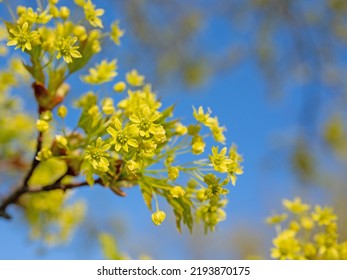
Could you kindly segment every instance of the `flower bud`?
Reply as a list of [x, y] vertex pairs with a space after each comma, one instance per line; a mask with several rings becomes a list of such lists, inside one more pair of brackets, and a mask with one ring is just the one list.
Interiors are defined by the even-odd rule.
[[60, 8], [60, 17], [64, 20], [68, 19], [70, 15], [70, 9], [65, 6], [64, 6]]
[[102, 102], [102, 110], [104, 114], [108, 115], [112, 115], [115, 111], [114, 105], [113, 104], [113, 100], [110, 98], [105, 98]]
[[25, 13], [26, 13], [26, 9], [27, 10], [25, 6], [23, 6], [19, 5], [18, 7], [17, 5], [17, 12], [18, 16], [20, 16]]
[[157, 211], [153, 213], [151, 217], [152, 218], [152, 222], [156, 225], [158, 226], [162, 224], [161, 223], [165, 220], [166, 216], [165, 212], [161, 211]]
[[74, 27], [73, 31], [74, 35], [78, 37], [79, 41], [83, 41], [87, 39], [88, 35], [87, 34], [86, 28], [85, 27], [81, 25], [78, 25]]
[[47, 121], [43, 120], [37, 120], [36, 125], [37, 130], [42, 133], [47, 132], [49, 129], [49, 125]]
[[206, 189], [201, 189], [197, 191], [196, 196], [197, 199], [202, 202], [206, 200]]
[[178, 178], [179, 174], [179, 169], [176, 167], [169, 167], [168, 170], [168, 177], [169, 179], [174, 181], [175, 180]]
[[53, 116], [52, 112], [50, 111], [45, 111], [41, 113], [40, 118], [40, 119], [48, 122], [52, 120]]
[[49, 12], [54, 18], [58, 18], [60, 14], [59, 9], [55, 6], [50, 6], [49, 8]]
[[133, 174], [137, 172], [135, 171], [137, 171], [139, 167], [138, 163], [133, 160], [129, 160], [128, 162], [127, 160], [126, 166], [126, 170], [129, 174]]
[[36, 160], [40, 161], [44, 161], [49, 159], [52, 155], [52, 153], [50, 149], [46, 148], [42, 148], [38, 153], [36, 157]]
[[175, 129], [177, 134], [181, 135], [185, 135], [188, 131], [187, 127], [181, 124], [182, 123], [178, 123], [177, 122], [176, 127]]
[[202, 137], [197, 135], [193, 137], [192, 142], [192, 153], [195, 154], [199, 154], [203, 153], [206, 145], [204, 142]]
[[180, 186], [176, 186], [171, 189], [170, 190], [170, 194], [171, 194], [173, 198], [178, 198], [184, 196], [185, 192], [185, 190]]
[[117, 92], [122, 92], [126, 89], [126, 85], [125, 82], [121, 81], [117, 83], [116, 83], [113, 88], [114, 91]]
[[58, 145], [58, 147], [62, 148], [66, 147], [68, 142], [66, 138], [64, 136], [60, 135], [56, 135], [55, 140]]
[[62, 118], [65, 118], [67, 114], [68, 111], [66, 106], [62, 105], [58, 108], [57, 112], [58, 116]]

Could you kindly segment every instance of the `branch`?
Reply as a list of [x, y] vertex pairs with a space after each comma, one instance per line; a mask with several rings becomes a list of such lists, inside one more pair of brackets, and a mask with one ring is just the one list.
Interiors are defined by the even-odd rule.
[[28, 192], [28, 187], [29, 189], [28, 183], [34, 171], [39, 163], [40, 162], [36, 159], [37, 153], [41, 150], [42, 146], [42, 138], [43, 136], [41, 132], [38, 135], [37, 140], [36, 151], [29, 170], [23, 180], [23, 183], [11, 194], [0, 204], [0, 217], [2, 217], [6, 219], [10, 219], [12, 217], [6, 213], [6, 208], [11, 204], [12, 204], [16, 203], [20, 196], [27, 192]]

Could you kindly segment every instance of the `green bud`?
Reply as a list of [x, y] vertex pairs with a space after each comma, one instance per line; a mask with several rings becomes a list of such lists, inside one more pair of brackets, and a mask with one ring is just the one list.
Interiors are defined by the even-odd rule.
[[187, 131], [188, 129], [188, 134], [193, 136], [198, 134], [201, 128], [201, 126], [199, 125], [189, 125]]
[[156, 225], [158, 226], [162, 224], [161, 223], [165, 220], [166, 216], [165, 212], [161, 211], [157, 211], [153, 213], [151, 217], [152, 218], [152, 222]]

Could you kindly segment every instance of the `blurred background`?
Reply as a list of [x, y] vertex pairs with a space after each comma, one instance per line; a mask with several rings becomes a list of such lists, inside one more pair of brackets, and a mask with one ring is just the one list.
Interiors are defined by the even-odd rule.
[[[281, 199], [299, 196], [307, 203], [319, 203], [334, 206], [339, 218], [340, 238], [347, 239], [346, 179], [347, 149], [346, 119], [347, 31], [347, 0], [221, 0], [217, 1], [197, 0], [188, 1], [136, 0], [94, 1], [95, 5], [106, 10], [103, 20], [106, 27], [116, 18], [125, 32], [120, 48], [106, 42], [105, 50], [95, 57], [93, 62], [117, 55], [120, 77], [124, 77], [124, 73], [136, 67], [153, 85], [153, 89], [161, 96], [164, 107], [176, 102], [176, 116], [183, 116], [183, 122], [191, 120], [192, 105], [210, 107], [221, 123], [227, 127], [227, 145], [235, 142], [244, 158], [244, 174], [240, 176], [236, 187], [231, 188], [227, 210], [228, 218], [211, 234], [205, 235], [198, 225], [192, 235], [188, 231], [178, 234], [172, 214], [161, 227], [154, 226], [138, 188], [127, 190], [127, 198], [119, 198], [100, 188], [78, 190], [73, 197], [87, 199], [88, 211], [85, 221], [66, 244], [51, 246], [29, 239], [28, 228], [18, 210], [10, 208], [15, 218], [11, 221], [0, 220], [0, 259], [102, 259], [103, 255], [96, 234], [101, 231], [109, 232], [115, 237], [120, 252], [134, 259], [146, 256], [156, 259], [227, 259], [268, 258], [272, 239], [275, 235], [274, 229], [265, 223], [266, 217], [281, 210]], [[21, 170], [10, 171], [12, 164], [0, 158], [0, 196], [20, 177]], [[16, 90], [16, 96], [22, 97], [24, 109], [34, 114], [34, 104], [29, 85]], [[76, 77], [69, 80], [72, 90], [67, 102], [71, 102], [89, 89]], [[36, 6], [35, 1], [10, 1], [13, 8], [18, 4]], [[3, 4], [0, 10], [1, 18], [11, 19]], [[73, 0], [59, 2], [74, 10]], [[78, 116], [71, 115], [68, 124], [72, 127]], [[6, 68], [6, 57], [0, 57], [1, 68]], [[105, 87], [105, 94], [113, 94], [110, 89]]]

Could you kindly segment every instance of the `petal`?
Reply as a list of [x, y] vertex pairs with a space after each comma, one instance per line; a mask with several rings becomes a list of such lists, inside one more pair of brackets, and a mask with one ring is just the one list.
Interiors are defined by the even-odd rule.
[[139, 123], [142, 121], [137, 117], [139, 116], [137, 116], [133, 114], [134, 115], [132, 115], [128, 118], [134, 123]]
[[133, 139], [129, 139], [127, 142], [127, 144], [133, 147], [137, 148], [138, 147], [138, 143], [137, 140]]
[[114, 121], [115, 128], [119, 131], [122, 130], [122, 124], [118, 118], [115, 118]]
[[116, 130], [111, 127], [109, 127], [108, 126], [107, 131], [113, 138], [116, 138], [117, 137], [117, 133]]
[[128, 146], [128, 144], [126, 144], [122, 146], [123, 150], [127, 152], [129, 151]]

